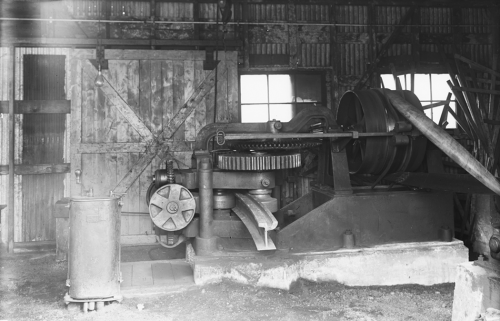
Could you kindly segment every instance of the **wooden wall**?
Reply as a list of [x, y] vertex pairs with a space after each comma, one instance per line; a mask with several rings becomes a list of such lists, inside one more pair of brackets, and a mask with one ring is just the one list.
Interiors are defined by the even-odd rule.
[[[108, 83], [100, 89], [95, 86], [95, 68], [88, 60], [94, 57], [94, 50], [74, 50], [71, 55], [72, 119], [72, 170], [82, 169], [82, 184], [73, 183], [72, 195], [85, 195], [92, 188], [94, 196], [104, 196], [109, 194], [129, 170], [148, 150], [150, 143], [145, 143], [147, 135], [151, 134], [156, 140], [182, 105], [187, 101], [191, 94], [210, 72], [203, 70], [204, 51], [105, 50], [109, 69], [102, 72]], [[180, 128], [175, 132], [168, 157], [174, 159], [178, 167], [187, 168], [191, 165], [192, 148], [196, 135], [201, 128], [215, 119], [219, 122], [233, 122], [237, 120], [238, 108], [237, 100], [238, 90], [236, 52], [220, 52], [219, 56], [222, 64], [218, 76], [217, 111], [214, 110], [214, 89], [210, 92]], [[124, 198], [122, 222], [122, 234], [124, 242], [134, 242], [151, 240], [152, 227], [146, 203], [146, 193], [156, 169], [164, 168], [164, 160], [157, 157], [131, 186]], [[128, 111], [134, 114], [125, 116]]]
[[[22, 100], [24, 95], [23, 84], [23, 69], [24, 55], [32, 54], [49, 55], [67, 55], [68, 50], [63, 48], [31, 48], [19, 47], [15, 49], [15, 82], [15, 100]], [[15, 225], [14, 234], [14, 242], [23, 242], [23, 233], [22, 210], [23, 206], [22, 175], [15, 175], [15, 202], [14, 206], [15, 210], [14, 221]], [[10, 48], [0, 47], [0, 101], [8, 101], [8, 71], [8, 66], [12, 58], [9, 53]], [[2, 114], [3, 117], [0, 116], [0, 165], [9, 165], [8, 118], [8, 114]], [[23, 125], [23, 114], [15, 114], [15, 164], [22, 164], [23, 139], [22, 131]], [[9, 189], [8, 175], [0, 175], [0, 204], [7, 204]], [[7, 219], [8, 207], [1, 212], [1, 240], [4, 244], [7, 239]], [[69, 129], [66, 133], [64, 141], [64, 161], [69, 163]], [[70, 196], [69, 173], [65, 180], [65, 196]], [[66, 128], [69, 128], [69, 117], [66, 117]], [[66, 70], [69, 70], [69, 64], [66, 60]], [[68, 91], [65, 98], [69, 99]], [[68, 79], [66, 76], [66, 85]]]

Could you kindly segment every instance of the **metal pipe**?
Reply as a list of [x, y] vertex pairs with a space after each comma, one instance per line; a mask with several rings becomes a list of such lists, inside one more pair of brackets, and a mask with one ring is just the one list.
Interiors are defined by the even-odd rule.
[[385, 90], [384, 92], [394, 107], [429, 139], [433, 143], [465, 170], [490, 189], [500, 196], [500, 184], [494, 176], [476, 159], [461, 145], [443, 129], [436, 124], [424, 114], [421, 110], [417, 108], [393, 91]]
[[213, 218], [214, 220], [213, 211], [213, 172], [212, 165], [209, 158], [203, 158], [201, 161], [200, 168], [198, 169], [199, 191], [200, 226], [199, 237], [205, 239], [209, 239], [214, 236], [213, 227]]

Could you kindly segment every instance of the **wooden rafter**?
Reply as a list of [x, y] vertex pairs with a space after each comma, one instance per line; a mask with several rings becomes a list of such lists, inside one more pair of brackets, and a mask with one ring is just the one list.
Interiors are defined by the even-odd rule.
[[[28, 100], [24, 101], [18, 100], [14, 102], [14, 114], [22, 114], [35, 113], [39, 114], [44, 113], [70, 113], [71, 105], [71, 100]], [[9, 101], [0, 101], [0, 113], [9, 113]]]

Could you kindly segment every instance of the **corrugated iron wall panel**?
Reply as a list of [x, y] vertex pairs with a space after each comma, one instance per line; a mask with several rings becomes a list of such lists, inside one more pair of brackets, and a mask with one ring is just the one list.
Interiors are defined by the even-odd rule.
[[287, 5], [283, 4], [248, 4], [248, 10], [247, 14], [248, 20], [253, 22], [257, 22], [274, 21], [272, 22], [286, 21], [288, 20]]
[[341, 24], [348, 24], [351, 26], [340, 26], [337, 28], [338, 32], [344, 33], [359, 32], [367, 32], [368, 16], [368, 6], [347, 6], [343, 5], [336, 7], [335, 18], [336, 23]]
[[[376, 16], [377, 32], [386, 33], [390, 33], [394, 30], [394, 26], [398, 24], [409, 9], [409, 7], [389, 6], [377, 6], [375, 10], [376, 12]], [[403, 28], [402, 32], [410, 32], [410, 26], [406, 26], [408, 27]]]
[[156, 14], [161, 17], [162, 20], [181, 21], [193, 21], [193, 3], [169, 2], [162, 2], [156, 4], [157, 7]]
[[214, 3], [200, 3], [199, 6], [199, 19], [202, 21], [216, 21], [217, 7], [218, 6]]
[[430, 26], [423, 26], [419, 28], [422, 32], [431, 33], [452, 33], [452, 12], [451, 8], [434, 8], [420, 7], [420, 24]]
[[296, 16], [296, 20], [300, 22], [304, 21], [311, 22], [329, 22], [329, 5], [295, 5]]
[[484, 33], [489, 33], [489, 25], [488, 8], [461, 8], [460, 15], [461, 13], [461, 24], [465, 25], [461, 27], [462, 32], [469, 33], [479, 34]]

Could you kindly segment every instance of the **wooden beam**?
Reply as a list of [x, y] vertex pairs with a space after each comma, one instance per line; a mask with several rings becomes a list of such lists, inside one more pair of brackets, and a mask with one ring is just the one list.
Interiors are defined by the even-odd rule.
[[[71, 100], [38, 100], [22, 101], [18, 100], [14, 102], [14, 114], [29, 114], [33, 113], [42, 114], [60, 113], [69, 114], [71, 107]], [[9, 113], [9, 101], [0, 101], [0, 113]]]
[[453, 86], [452, 89], [454, 90], [466, 92], [471, 92], [488, 94], [495, 95], [500, 95], [500, 91], [496, 90], [483, 89], [479, 88], [462, 87], [458, 86]]
[[[159, 136], [157, 142], [149, 148], [148, 152], [143, 154], [136, 164], [132, 167], [113, 190], [114, 194], [124, 194], [145, 169], [157, 155], [164, 156], [169, 150], [169, 144], [165, 142], [171, 138], [188, 117], [215, 85], [215, 75], [216, 69], [213, 69], [193, 92], [176, 114], [170, 121]], [[219, 63], [217, 67], [219, 73], [223, 72], [224, 68], [223, 64]]]
[[424, 110], [440, 106], [447, 105], [452, 101], [449, 99], [447, 99], [447, 100], [434, 103], [423, 106], [422, 107], [423, 111]]
[[[8, 83], [9, 111], [9, 164], [15, 164], [15, 125], [14, 112], [15, 90], [15, 47], [11, 45], [9, 52], [9, 62], [7, 67], [8, 77], [7, 75]], [[11, 254], [14, 249], [14, 223], [15, 209], [14, 202], [15, 200], [14, 195], [15, 185], [14, 166], [9, 166], [9, 192], [8, 205], [9, 209], [8, 214], [8, 231], [7, 242], [8, 250]]]
[[[14, 165], [14, 175], [27, 175], [50, 174], [60, 174], [69, 173], [71, 169], [70, 163], [63, 163], [61, 164], [36, 164], [32, 165], [18, 164]], [[7, 165], [0, 165], [0, 175], [6, 175], [9, 173], [11, 166]]]
[[[114, 106], [145, 141], [152, 141], [154, 137], [152, 133], [149, 129], [139, 117], [135, 113], [130, 107], [127, 103], [117, 92], [112, 86], [110, 82], [104, 76], [104, 85], [100, 89], [105, 93], [106, 97], [110, 103]], [[93, 80], [97, 77], [98, 73], [95, 67], [87, 60], [83, 70], [84, 74], [90, 79]]]
[[[76, 148], [76, 153], [82, 154], [123, 153], [143, 153], [147, 152], [147, 149], [150, 145], [146, 143], [92, 143], [90, 144], [79, 144]], [[175, 152], [185, 152], [192, 151], [192, 148], [185, 141], [169, 139], [164, 142], [169, 146], [169, 150]]]
[[355, 87], [355, 89], [360, 89], [364, 87], [366, 83], [377, 69], [378, 64], [380, 60], [387, 52], [394, 42], [394, 41], [401, 31], [411, 18], [413, 14], [414, 9], [412, 6], [407, 12], [401, 19], [398, 25], [396, 25], [393, 31], [389, 37], [380, 50], [376, 58], [370, 65], [370, 66], [361, 77], [359, 81]]
[[[92, 48], [96, 46], [97, 40], [105, 46], [117, 46], [130, 48], [133, 47], [144, 47], [159, 46], [200, 47], [215, 46], [215, 40], [166, 40], [144, 39], [107, 39], [85, 38], [29, 38], [3, 37], [0, 40], [0, 46], [7, 46], [11, 45], [22, 46], [66, 46], [78, 48]], [[226, 47], [241, 47], [243, 43], [239, 40], [225, 40]]]

